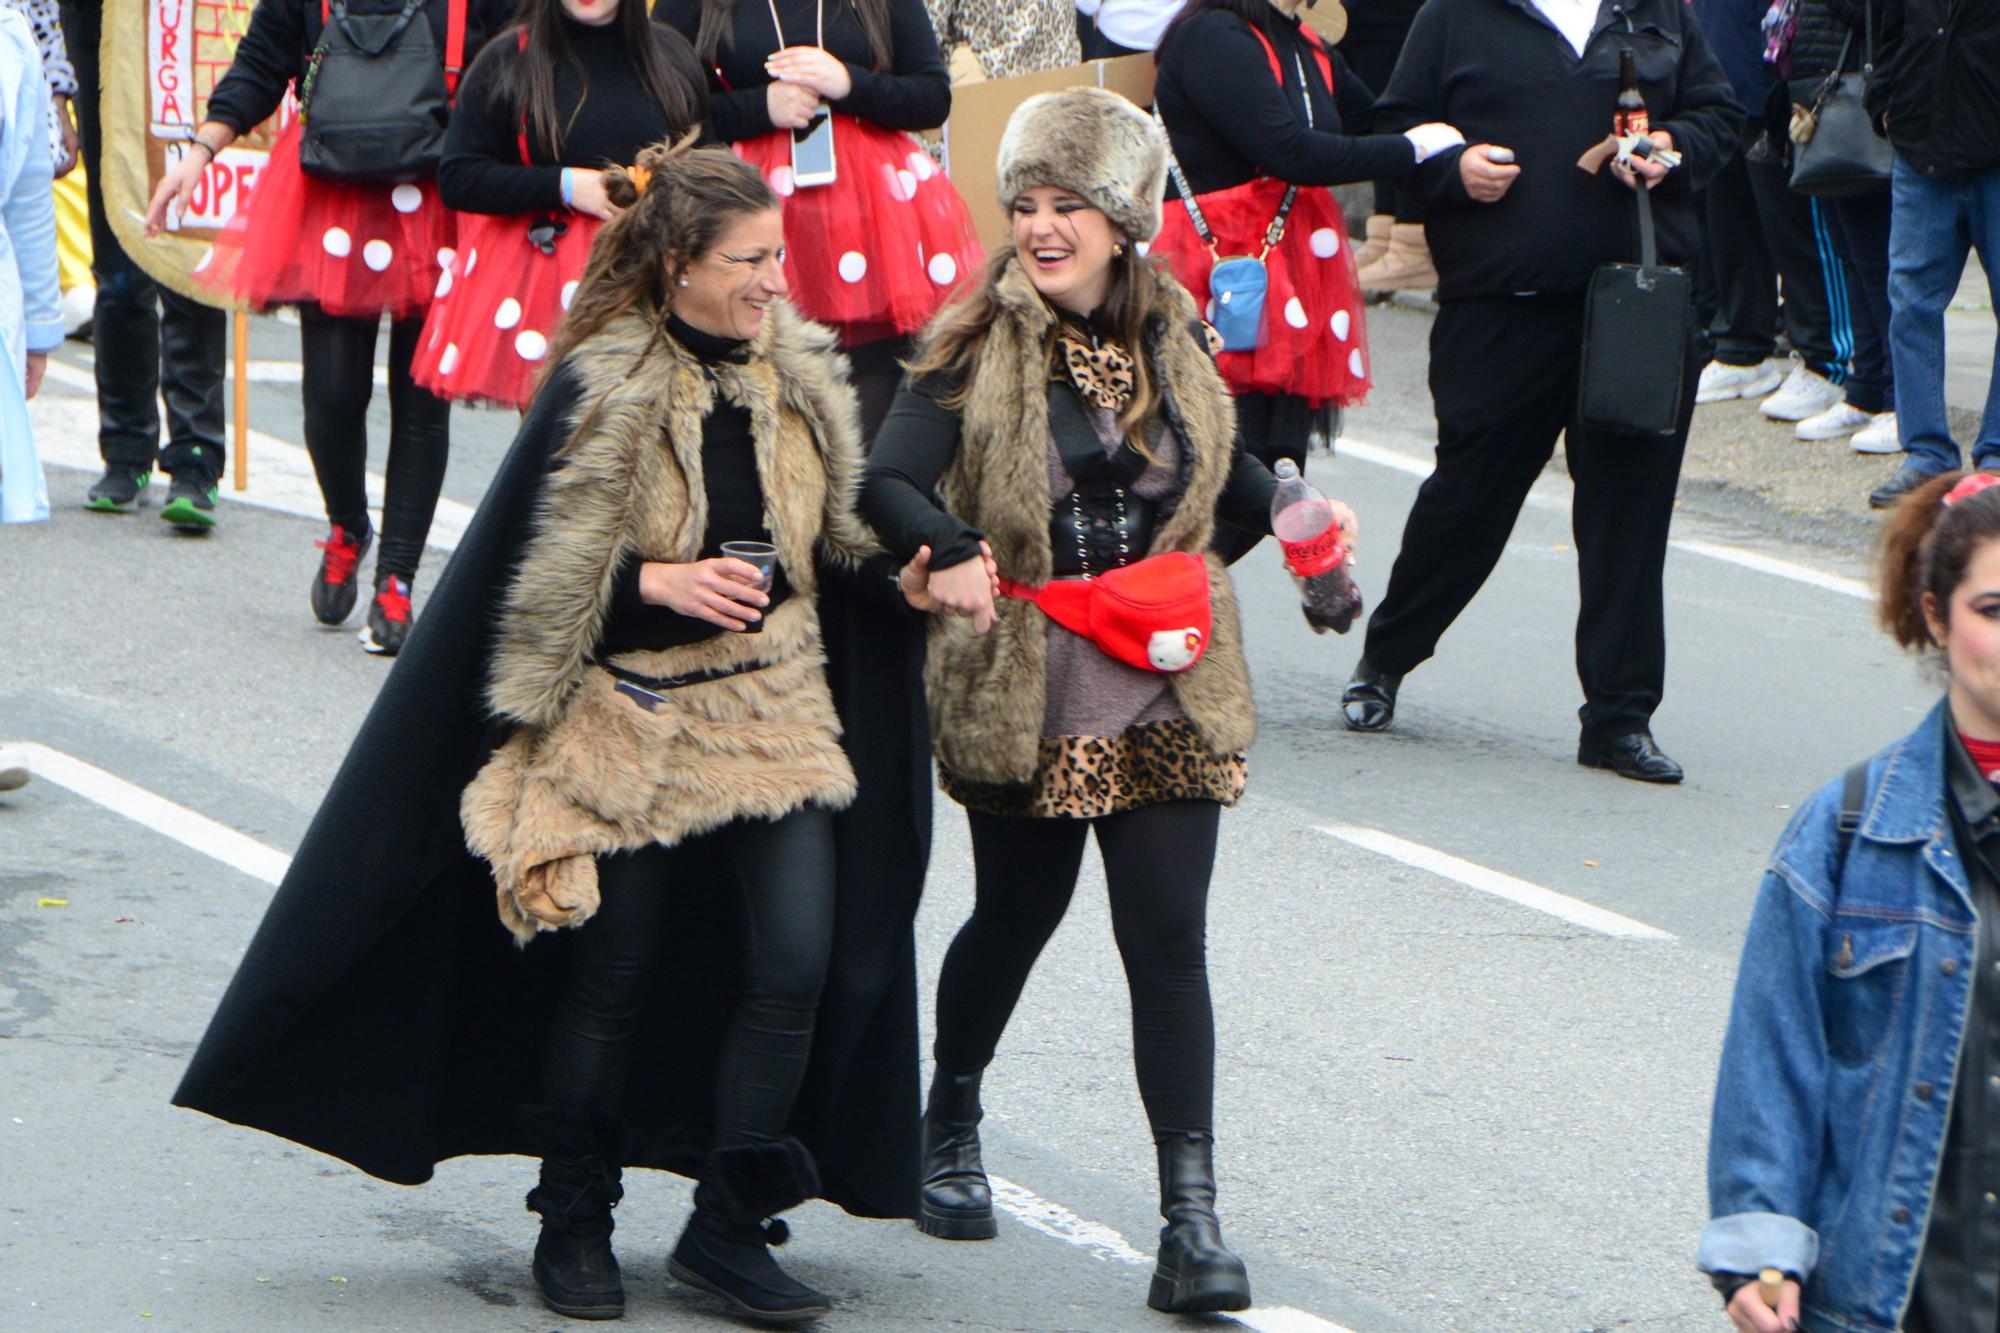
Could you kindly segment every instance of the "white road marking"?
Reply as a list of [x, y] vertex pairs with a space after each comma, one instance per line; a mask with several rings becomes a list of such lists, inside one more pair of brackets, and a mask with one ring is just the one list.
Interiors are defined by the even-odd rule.
[[[1673, 549], [1810, 586], [1839, 595], [1871, 602], [1876, 596], [1874, 589], [1864, 581], [1818, 570], [1794, 562], [1722, 544], [1696, 540], [1673, 539], [1668, 543]], [[1346, 457], [1422, 479], [1431, 475], [1434, 463], [1387, 447], [1344, 436], [1335, 443], [1335, 458]], [[1554, 496], [1531, 494], [1526, 502], [1529, 507], [1557, 511], [1567, 510], [1567, 502]]]
[[[994, 1205], [1034, 1231], [1090, 1253], [1095, 1259], [1146, 1268], [1154, 1267], [1155, 1259], [1137, 1250], [1116, 1229], [1086, 1219], [1002, 1177], [988, 1175]], [[1348, 1328], [1312, 1314], [1289, 1307], [1258, 1308], [1222, 1316], [1261, 1333], [1354, 1333]]]
[[[29, 405], [38, 451], [44, 464], [95, 473], [104, 467], [98, 446], [94, 372], [51, 358], [46, 379], [87, 396], [40, 394]], [[324, 522], [324, 503], [305, 448], [252, 429], [249, 433], [250, 483], [248, 490], [237, 492], [226, 474], [219, 493], [225, 503], [244, 504]], [[427, 541], [428, 547], [448, 552], [455, 549], [474, 511], [472, 507], [449, 499], [440, 499]], [[384, 485], [381, 475], [370, 472], [366, 477], [367, 492], [379, 527]]]
[[1454, 881], [1465, 886], [1559, 918], [1612, 937], [1673, 942], [1677, 937], [1663, 930], [1584, 901], [1376, 829], [1350, 825], [1322, 825], [1316, 831], [1346, 843]]
[[34, 742], [8, 743], [25, 757], [34, 777], [54, 783], [98, 805], [267, 884], [277, 885], [292, 861], [289, 856], [212, 819], [66, 753]]
[[[263, 882], [277, 886], [292, 861], [289, 856], [242, 833], [59, 750], [35, 742], [5, 742], [25, 758], [34, 776], [65, 788], [79, 796]], [[1097, 1259], [1150, 1268], [1155, 1260], [1137, 1250], [1114, 1228], [1088, 1220], [1002, 1177], [989, 1177], [995, 1205], [1038, 1233], [1085, 1251]], [[1251, 1310], [1227, 1317], [1261, 1333], [1354, 1333], [1341, 1325], [1290, 1307]]]

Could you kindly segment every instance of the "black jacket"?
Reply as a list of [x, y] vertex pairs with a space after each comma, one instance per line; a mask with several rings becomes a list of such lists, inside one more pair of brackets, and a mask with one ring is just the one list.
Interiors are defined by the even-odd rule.
[[[248, 28], [237, 46], [231, 65], [210, 94], [206, 118], [226, 125], [241, 135], [263, 122], [277, 109], [290, 85], [302, 77], [323, 32], [320, 0], [257, 0]], [[516, 0], [468, 0], [464, 57], [468, 69], [487, 40], [509, 23]], [[440, 54], [447, 48], [449, 0], [425, 0], [424, 14], [431, 24], [434, 42]], [[353, 14], [399, 13], [403, 6], [399, 0], [347, 0]]]
[[[516, 1108], [543, 1100], [539, 1054], [568, 969], [574, 932], [553, 932], [521, 950], [496, 918], [492, 869], [467, 851], [458, 798], [501, 738], [481, 704], [495, 633], [493, 610], [531, 531], [533, 507], [577, 400], [567, 368], [559, 368], [537, 400], [339, 770], [174, 1096], [174, 1103], [291, 1139], [396, 1183], [423, 1183], [439, 1161], [465, 1154], [534, 1154]], [[911, 927], [928, 851], [931, 788], [918, 675], [922, 619], [877, 611], [893, 592], [882, 577], [830, 608], [829, 676], [847, 731], [862, 798], [836, 818], [836, 937], [808, 1070], [791, 1127], [817, 1156], [825, 1197], [863, 1216], [912, 1216], [918, 1168], [916, 961]], [[696, 1173], [714, 1112], [716, 1052], [740, 989], [731, 894], [686, 891], [659, 991], [650, 1000], [623, 1109], [625, 1164]], [[856, 704], [855, 681], [890, 695]]]
[[1458, 170], [1463, 149], [1442, 153], [1406, 178], [1429, 203], [1426, 234], [1439, 272], [1439, 300], [1524, 293], [1581, 293], [1599, 264], [1637, 258], [1636, 211], [1630, 192], [1606, 171], [1593, 176], [1576, 168], [1577, 159], [1611, 131], [1622, 49], [1632, 49], [1653, 128], [1667, 130], [1685, 160], [1653, 192], [1662, 258], [1675, 265], [1691, 261], [1701, 236], [1697, 193], [1737, 149], [1746, 117], [1683, 0], [1606, 0], [1582, 58], [1529, 0], [1430, 0], [1419, 13], [1392, 80], [1376, 108], [1378, 128], [1399, 130], [1433, 120], [1455, 125], [1472, 145], [1490, 143], [1513, 149], [1522, 172], [1498, 204], [1477, 204], [1466, 194]]
[[[1800, 0], [1794, 35], [1788, 55], [1790, 76], [1793, 81], [1822, 79], [1837, 69], [1854, 72], [1862, 67], [1865, 51], [1865, 34], [1861, 31], [1864, 11], [1862, 0]], [[1842, 51], [1848, 52], [1843, 62]]]
[[1874, 9], [1878, 30], [1877, 70], [1868, 92], [1868, 108], [1883, 125], [1898, 154], [1913, 168], [1928, 175], [1956, 175], [1982, 171], [2000, 163], [2000, 4], [1992, 0], [1876, 0]]

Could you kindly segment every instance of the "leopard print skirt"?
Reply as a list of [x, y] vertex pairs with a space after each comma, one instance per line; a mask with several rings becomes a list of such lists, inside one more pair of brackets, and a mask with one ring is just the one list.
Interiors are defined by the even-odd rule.
[[1035, 778], [1026, 784], [979, 783], [962, 778], [940, 765], [940, 785], [946, 794], [966, 808], [998, 816], [1029, 818], [1096, 818], [1167, 801], [1208, 799], [1230, 807], [1240, 799], [1247, 782], [1247, 759], [1241, 752], [1220, 759], [1209, 752], [1191, 721], [1176, 719], [1135, 725], [1116, 737], [1063, 736], [1042, 738]]

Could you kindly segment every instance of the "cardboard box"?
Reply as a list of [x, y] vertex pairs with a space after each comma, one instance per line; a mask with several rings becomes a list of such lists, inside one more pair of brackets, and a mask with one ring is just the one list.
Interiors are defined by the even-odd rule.
[[944, 132], [946, 169], [969, 208], [981, 240], [989, 251], [1008, 244], [1009, 222], [997, 199], [997, 151], [1007, 123], [1015, 109], [1030, 96], [1080, 86], [1111, 88], [1143, 108], [1151, 104], [1156, 66], [1150, 53], [1109, 60], [1100, 60], [1026, 76], [961, 85], [953, 89], [953, 107]]

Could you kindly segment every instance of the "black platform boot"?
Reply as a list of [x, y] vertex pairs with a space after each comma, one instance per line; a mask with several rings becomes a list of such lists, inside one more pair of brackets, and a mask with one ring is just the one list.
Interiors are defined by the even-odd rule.
[[1252, 1304], [1245, 1263], [1224, 1246], [1214, 1206], [1213, 1139], [1205, 1135], [1172, 1135], [1157, 1141], [1162, 1200], [1160, 1209], [1166, 1222], [1148, 1300], [1150, 1308], [1169, 1313], [1197, 1313], [1245, 1310]]
[[718, 1150], [712, 1158], [709, 1176], [695, 1190], [695, 1211], [668, 1262], [668, 1272], [677, 1280], [718, 1297], [742, 1318], [765, 1324], [807, 1323], [831, 1312], [830, 1299], [786, 1274], [770, 1251], [788, 1239], [788, 1226], [773, 1216], [816, 1195], [820, 1184], [810, 1153], [795, 1139], [787, 1138], [774, 1143], [742, 1145]]
[[978, 1127], [982, 1114], [979, 1095], [982, 1072], [959, 1073], [939, 1064], [935, 1070], [923, 1119], [923, 1150], [920, 1198], [916, 1226], [926, 1234], [950, 1240], [980, 1240], [998, 1236], [989, 1183], [982, 1164]]
[[618, 1319], [625, 1313], [625, 1298], [618, 1264], [612, 1249], [613, 1209], [623, 1196], [615, 1135], [610, 1128], [586, 1116], [546, 1107], [525, 1107], [522, 1119], [543, 1152], [539, 1185], [527, 1195], [527, 1209], [542, 1215], [542, 1224], [531, 1271], [549, 1309], [578, 1319]]

